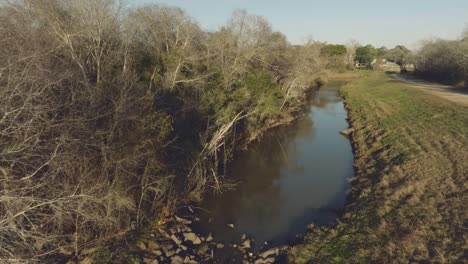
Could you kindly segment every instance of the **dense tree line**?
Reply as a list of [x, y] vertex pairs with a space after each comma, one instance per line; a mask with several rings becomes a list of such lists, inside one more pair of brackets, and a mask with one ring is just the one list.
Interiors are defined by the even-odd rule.
[[412, 64], [413, 59], [413, 55], [411, 51], [407, 48], [406, 47], [401, 45], [396, 45], [393, 49], [387, 50], [384, 54], [384, 56], [388, 61], [393, 62], [399, 66], [401, 71], [407, 71], [406, 67], [410, 64]]
[[344, 70], [352, 68], [353, 64], [348, 62], [350, 61], [348, 59], [351, 54], [351, 50], [344, 45], [336, 44], [323, 44], [320, 53], [321, 55], [327, 63], [326, 68], [334, 70], [344, 71]]
[[266, 19], [239, 11], [217, 32], [205, 32], [183, 10], [173, 7], [152, 5], [127, 10], [114, 0], [23, 0], [0, 6], [0, 161], [0, 258], [2, 262], [24, 259], [38, 259], [59, 253], [77, 255], [101, 242], [122, 236], [146, 222], [158, 218], [164, 210], [173, 208], [181, 200], [198, 200], [206, 189], [221, 189], [225, 165], [236, 149], [261, 130], [299, 108], [307, 90], [318, 85], [323, 64], [320, 59], [320, 47], [313, 43], [297, 46], [290, 45], [283, 34], [273, 31]]
[[359, 63], [369, 65], [369, 66], [376, 60], [377, 56], [377, 51], [375, 47], [369, 44], [369, 45], [364, 46], [360, 46], [356, 48], [355, 60]]
[[464, 82], [468, 86], [468, 28], [459, 40], [448, 40], [440, 39], [425, 41], [420, 49], [414, 59], [416, 73], [426, 78], [453, 84], [461, 84]]
[[369, 44], [365, 46], [358, 46], [356, 49], [356, 53], [355, 58], [356, 62], [362, 64], [366, 65], [371, 69], [373, 64], [379, 65], [386, 61], [393, 62], [397, 64], [402, 70], [406, 70], [406, 66], [412, 63], [413, 55], [411, 51], [404, 46], [398, 45], [391, 49], [388, 49], [384, 46], [377, 48]]

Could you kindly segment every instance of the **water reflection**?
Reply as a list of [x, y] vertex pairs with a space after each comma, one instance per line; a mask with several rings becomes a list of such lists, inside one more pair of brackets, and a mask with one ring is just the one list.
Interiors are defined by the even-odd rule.
[[[311, 100], [311, 106], [306, 117], [299, 120], [293, 125], [274, 130], [234, 161], [231, 167], [230, 176], [241, 182], [236, 189], [207, 199], [203, 206], [210, 212], [204, 217], [211, 218], [203, 222], [203, 229], [214, 232], [219, 240], [234, 241], [239, 238], [239, 233], [251, 234], [258, 242], [268, 241], [284, 243], [296, 234], [304, 231], [306, 225], [310, 223], [325, 224], [336, 219], [335, 211], [343, 206], [348, 185], [346, 180], [353, 176], [353, 158], [350, 142], [338, 133], [347, 127], [345, 109], [337, 90], [342, 83], [332, 83], [315, 93]], [[231, 230], [225, 226], [232, 223], [236, 226], [235, 230]]]

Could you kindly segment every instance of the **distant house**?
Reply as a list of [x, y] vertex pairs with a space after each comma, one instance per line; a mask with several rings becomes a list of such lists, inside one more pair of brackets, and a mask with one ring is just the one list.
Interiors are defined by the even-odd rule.
[[393, 62], [390, 62], [384, 59], [379, 63], [375, 63], [377, 64], [373, 65], [373, 69], [376, 69], [388, 71], [400, 71], [400, 66], [397, 64]]
[[373, 59], [373, 60], [370, 64], [366, 63], [359, 62], [358, 60], [355, 60], [354, 65], [355, 68], [360, 69], [372, 69], [375, 64], [377, 63], [377, 59]]
[[366, 63], [360, 63], [360, 62], [356, 60], [354, 64], [354, 67], [358, 69], [364, 69], [371, 68], [369, 67], [371, 66]]

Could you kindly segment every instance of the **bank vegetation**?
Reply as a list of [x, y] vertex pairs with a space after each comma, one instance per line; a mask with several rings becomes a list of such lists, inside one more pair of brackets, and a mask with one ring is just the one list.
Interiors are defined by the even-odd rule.
[[461, 38], [454, 40], [436, 39], [424, 41], [421, 48], [417, 53], [414, 59], [415, 67], [415, 73], [425, 78], [441, 82], [463, 86], [468, 86], [468, 26]]
[[222, 191], [227, 163], [238, 149], [270, 126], [290, 120], [292, 113], [300, 110], [307, 91], [323, 82], [322, 69], [326, 63], [320, 54], [322, 44], [311, 42], [298, 46], [290, 45], [283, 34], [274, 30], [264, 18], [238, 10], [218, 31], [203, 31], [195, 20], [177, 7], [151, 5], [128, 9], [119, 2], [110, 0], [24, 0], [4, 2], [0, 7], [0, 233], [0, 262], [39, 261], [58, 255], [77, 256], [96, 246], [120, 239], [147, 223], [161, 218], [181, 203], [201, 200], [205, 191]]

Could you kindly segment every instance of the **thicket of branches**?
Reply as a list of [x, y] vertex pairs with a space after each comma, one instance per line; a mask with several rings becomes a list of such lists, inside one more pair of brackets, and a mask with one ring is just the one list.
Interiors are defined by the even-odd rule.
[[130, 10], [113, 0], [23, 0], [0, 5], [0, 228], [0, 257], [2, 261], [40, 258], [59, 253], [77, 255], [99, 242], [119, 236], [149, 220], [155, 219], [163, 207], [172, 208], [179, 198], [198, 197], [208, 188], [221, 189], [224, 164], [243, 139], [299, 105], [307, 89], [317, 84], [318, 73], [322, 67], [319, 47], [313, 43], [292, 47], [281, 33], [273, 31], [269, 23], [262, 18], [239, 11], [217, 32], [204, 32], [193, 19], [178, 8], [152, 5]]
[[416, 56], [415, 61], [415, 68], [417, 73], [425, 77], [439, 81], [456, 84], [465, 83], [468, 87], [468, 27], [460, 40], [448, 40], [440, 39], [425, 41]]

